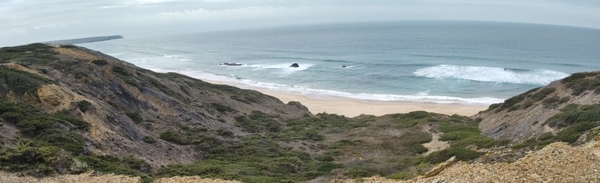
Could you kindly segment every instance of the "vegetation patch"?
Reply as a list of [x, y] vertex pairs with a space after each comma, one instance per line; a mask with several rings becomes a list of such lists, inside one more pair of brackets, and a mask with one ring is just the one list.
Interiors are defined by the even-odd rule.
[[85, 163], [94, 170], [98, 172], [105, 173], [112, 173], [120, 175], [124, 175], [137, 176], [141, 177], [143, 182], [150, 182], [154, 179], [151, 175], [152, 167], [144, 161], [140, 159], [135, 158], [131, 156], [120, 158], [110, 155], [90, 155], [86, 156], [80, 156], [76, 158]]
[[551, 87], [547, 87], [540, 90], [531, 96], [530, 99], [534, 101], [534, 102], [539, 101], [543, 99], [548, 95], [556, 91], [556, 88]]
[[571, 89], [572, 91], [571, 95], [575, 96], [579, 95], [584, 92], [587, 91], [592, 91], [598, 94], [600, 94], [600, 72], [585, 72], [581, 73], [576, 73], [560, 81], [566, 86], [566, 87]]
[[84, 113], [95, 108], [93, 106], [89, 101], [85, 100], [83, 100], [78, 102], [77, 103], [77, 108], [81, 110], [80, 111], [84, 112]]
[[445, 141], [451, 141], [450, 147], [460, 148], [464, 148], [469, 145], [475, 145], [479, 148], [488, 148], [496, 146], [500, 146], [508, 144], [510, 142], [507, 140], [495, 140], [491, 138], [483, 136], [478, 128], [478, 122], [472, 119], [456, 115], [451, 117], [450, 121], [445, 121], [440, 123], [439, 130], [444, 133], [440, 138], [440, 140]]
[[514, 149], [521, 149], [526, 148], [534, 150], [540, 149], [554, 142], [556, 142], [555, 136], [550, 132], [546, 133], [537, 138], [531, 138], [521, 143], [517, 144], [512, 147]]
[[570, 97], [569, 96], [561, 97], [563, 98], [557, 96], [553, 96], [553, 97], [545, 99], [544, 99], [542, 103], [545, 108], [549, 109], [553, 109], [559, 107], [560, 105], [565, 103], [569, 101], [570, 99]]
[[124, 67], [119, 66], [115, 66], [111, 69], [113, 73], [114, 73], [126, 83], [134, 86], [138, 86], [138, 83], [134, 76], [127, 71]]
[[93, 60], [92, 63], [99, 66], [103, 66], [108, 64], [108, 61], [104, 60]]
[[424, 111], [414, 111], [404, 114], [395, 114], [391, 115], [393, 119], [392, 122], [394, 127], [401, 128], [407, 128], [415, 126], [421, 122], [426, 122], [425, 120], [421, 120], [432, 116], [432, 114]]
[[137, 112], [129, 111], [130, 112], [126, 112], [125, 115], [129, 117], [131, 120], [137, 124], [143, 122], [144, 120], [142, 116], [138, 113]]
[[158, 89], [164, 93], [179, 100], [183, 102], [188, 102], [188, 99], [179, 93], [172, 90], [170, 88], [156, 80], [150, 77], [141, 75], [143, 76], [142, 78], [145, 82], [143, 83], [147, 84], [146, 83]]
[[5, 94], [12, 91], [22, 96], [25, 93], [35, 93], [41, 85], [53, 83], [53, 81], [42, 77], [38, 75], [9, 68], [4, 66], [0, 66], [0, 77], [3, 78], [0, 82], [0, 92]]
[[182, 145], [187, 145], [192, 143], [187, 139], [176, 133], [171, 131], [167, 131], [160, 134], [160, 138], [166, 141], [171, 142]]
[[253, 110], [250, 115], [244, 116], [235, 116], [236, 125], [242, 128], [244, 131], [252, 133], [276, 132], [281, 131], [281, 124], [276, 120], [277, 116], [268, 115], [260, 111]]
[[59, 148], [51, 146], [37, 146], [31, 141], [22, 141], [14, 148], [4, 148], [0, 149], [0, 169], [11, 172], [19, 172], [24, 171], [31, 175], [38, 176], [38, 177], [68, 170], [71, 160], [67, 152]]
[[[217, 111], [221, 113], [233, 112], [237, 112], [237, 110], [229, 106], [227, 106], [217, 103], [210, 103], [210, 106]], [[260, 112], [259, 110], [258, 112]]]
[[555, 115], [547, 120], [545, 123], [552, 127], [556, 127], [561, 128], [567, 127], [579, 122], [596, 122], [600, 121], [600, 104], [593, 105], [582, 105], [584, 106], [570, 105], [565, 107], [561, 109], [561, 113]]
[[38, 64], [47, 64], [51, 62], [57, 58], [55, 56], [57, 53], [51, 49], [54, 47], [39, 43], [33, 43], [35, 44], [23, 45], [25, 46], [8, 47], [0, 48], [0, 60], [6, 61], [11, 60], [28, 60], [26, 61]]

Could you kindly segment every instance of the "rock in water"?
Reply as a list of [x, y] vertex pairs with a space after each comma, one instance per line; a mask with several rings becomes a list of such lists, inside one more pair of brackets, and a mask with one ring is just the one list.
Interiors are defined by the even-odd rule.
[[298, 68], [299, 66], [300, 65], [296, 63], [292, 63], [294, 64], [290, 65], [290, 67]]

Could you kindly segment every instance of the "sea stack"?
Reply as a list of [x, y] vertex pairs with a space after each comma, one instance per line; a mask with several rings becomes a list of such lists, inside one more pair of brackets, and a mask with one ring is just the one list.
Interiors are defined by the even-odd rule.
[[292, 63], [294, 64], [290, 65], [290, 67], [298, 68], [299, 66], [300, 65], [296, 63]]

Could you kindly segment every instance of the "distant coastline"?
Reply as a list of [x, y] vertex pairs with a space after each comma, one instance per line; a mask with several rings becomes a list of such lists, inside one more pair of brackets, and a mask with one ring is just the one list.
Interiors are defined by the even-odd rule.
[[116, 39], [122, 39], [124, 38], [120, 35], [113, 35], [109, 36], [103, 36], [91, 37], [72, 39], [60, 40], [45, 42], [47, 44], [77, 44], [88, 43], [106, 41]]

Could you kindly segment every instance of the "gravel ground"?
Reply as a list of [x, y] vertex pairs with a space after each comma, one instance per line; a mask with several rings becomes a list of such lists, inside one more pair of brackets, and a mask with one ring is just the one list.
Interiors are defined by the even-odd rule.
[[600, 182], [600, 144], [598, 137], [595, 140], [581, 146], [573, 147], [565, 143], [553, 143], [541, 150], [529, 154], [513, 163], [506, 163], [484, 164], [480, 163], [470, 164], [462, 162], [449, 166], [437, 175], [432, 177], [419, 177], [415, 179], [407, 181], [398, 181], [386, 179], [379, 177], [373, 177], [360, 180], [335, 180], [330, 182], [341, 183], [351, 183], [355, 182], [376, 183], [399, 182], [434, 182], [438, 183], [463, 182], [563, 182], [567, 183], [586, 182]]

